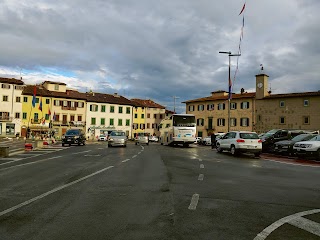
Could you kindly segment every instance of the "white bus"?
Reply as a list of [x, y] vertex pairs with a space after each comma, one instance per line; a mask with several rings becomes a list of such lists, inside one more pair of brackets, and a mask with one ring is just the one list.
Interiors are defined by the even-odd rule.
[[169, 117], [162, 120], [159, 126], [160, 136], [160, 141], [161, 145], [165, 144], [170, 146], [178, 144], [183, 144], [184, 147], [188, 147], [188, 145], [194, 143], [196, 139], [196, 123], [195, 116], [191, 114], [174, 114]]

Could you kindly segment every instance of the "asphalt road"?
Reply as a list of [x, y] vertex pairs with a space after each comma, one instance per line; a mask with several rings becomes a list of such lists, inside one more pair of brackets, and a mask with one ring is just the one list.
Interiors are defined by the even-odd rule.
[[161, 239], [251, 239], [258, 240], [269, 239], [320, 239], [320, 187], [319, 183], [320, 171], [319, 165], [310, 166], [294, 165], [255, 158], [248, 156], [233, 157], [227, 153], [219, 154], [207, 147], [192, 146], [188, 148], [163, 146], [156, 144], [137, 146], [131, 143], [125, 148], [107, 148], [106, 142], [83, 146], [61, 147], [57, 146], [13, 155], [6, 159], [0, 159], [0, 239]]

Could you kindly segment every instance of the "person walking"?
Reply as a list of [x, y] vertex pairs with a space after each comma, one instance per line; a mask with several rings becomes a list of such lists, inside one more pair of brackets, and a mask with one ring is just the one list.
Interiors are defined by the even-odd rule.
[[211, 148], [214, 149], [216, 145], [216, 136], [213, 132], [211, 135]]

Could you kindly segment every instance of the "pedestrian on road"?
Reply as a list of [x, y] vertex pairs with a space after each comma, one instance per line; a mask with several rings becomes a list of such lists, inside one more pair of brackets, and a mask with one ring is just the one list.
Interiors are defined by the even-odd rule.
[[215, 148], [216, 144], [216, 136], [213, 132], [211, 135], [211, 147], [212, 149]]

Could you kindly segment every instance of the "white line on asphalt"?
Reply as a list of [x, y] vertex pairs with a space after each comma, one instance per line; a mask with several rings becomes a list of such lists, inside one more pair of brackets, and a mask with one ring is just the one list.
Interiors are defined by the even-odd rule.
[[134, 155], [134, 156], [131, 157], [133, 158], [138, 157], [136, 156], [138, 155]]
[[128, 161], [130, 161], [130, 159], [126, 159], [122, 161], [124, 163]]
[[85, 151], [73, 153], [71, 154], [79, 154], [89, 152], [93, 150], [88, 150], [86, 151]]
[[188, 208], [190, 210], [196, 210], [196, 209], [198, 202], [199, 198], [199, 194], [194, 194], [192, 197], [191, 202]]
[[299, 228], [307, 231], [314, 234], [315, 235], [320, 236], [320, 224], [316, 222], [310, 220], [302, 217], [298, 217], [288, 222], [290, 224]]
[[104, 149], [106, 148], [98, 148], [99, 150]]
[[312, 215], [310, 214], [320, 213], [320, 209], [315, 209], [313, 210], [312, 210], [301, 212], [288, 216], [285, 217], [275, 222], [266, 228], [255, 237], [254, 240], [263, 240], [267, 238], [271, 233], [281, 226], [286, 223], [294, 222], [293, 220], [297, 218], [299, 218], [306, 215]]
[[102, 156], [98, 154], [94, 155], [86, 154], [88, 155], [84, 155], [84, 156], [89, 157], [97, 157]]
[[141, 152], [138, 152], [138, 154], [141, 154]]
[[204, 164], [200, 164], [200, 168], [203, 169], [204, 168]]
[[2, 216], [13, 211], [18, 209], [31, 203], [38, 200], [43, 198], [56, 192], [80, 182], [96, 175], [110, 169], [114, 167], [115, 166], [110, 166], [106, 168], [105, 168], [93, 173], [74, 181], [69, 183], [53, 189], [36, 197], [24, 202], [17, 205], [1, 212], [0, 211], [0, 216]]
[[204, 177], [204, 174], [199, 174], [198, 180], [201, 181], [203, 181]]
[[14, 161], [21, 160], [21, 158], [12, 158], [8, 157], [6, 158], [0, 158], [0, 161]]
[[200, 162], [202, 162], [202, 159], [199, 159]]
[[[38, 155], [34, 155], [27, 157], [21, 158], [21, 159], [8, 162], [7, 162], [0, 164], [0, 166], [9, 164], [13, 162], [21, 161], [27, 159], [37, 156], [41, 156], [41, 154], [36, 154]], [[23, 154], [18, 154], [16, 155], [21, 155], [26, 156]]]
[[279, 161], [268, 159], [262, 158], [263, 160], [279, 163], [284, 164], [297, 166], [308, 167], [312, 167], [319, 168], [320, 166], [320, 165], [307, 165], [292, 163]]
[[[18, 167], [29, 165], [42, 162], [53, 159], [60, 158], [63, 156], [56, 156], [51, 158], [50, 158], [37, 161], [26, 163], [22, 164], [9, 167], [0, 169], [0, 171], [3, 170], [5, 170]], [[14, 162], [16, 161], [11, 161]]]

